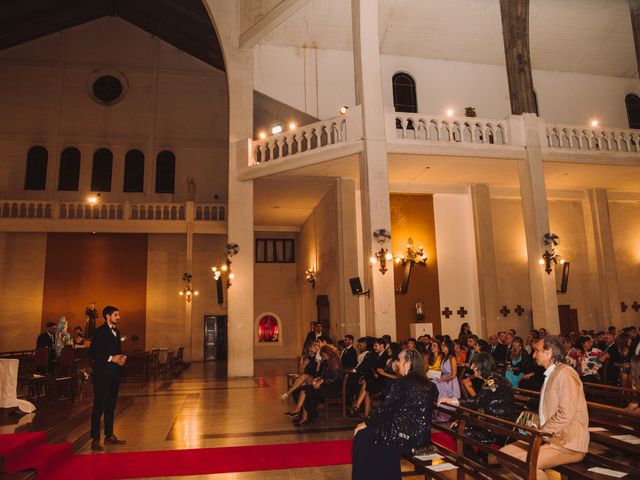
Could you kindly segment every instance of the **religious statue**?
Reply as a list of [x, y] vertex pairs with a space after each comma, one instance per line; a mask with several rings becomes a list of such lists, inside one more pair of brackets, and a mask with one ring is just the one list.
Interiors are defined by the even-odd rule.
[[91, 339], [94, 332], [96, 328], [96, 321], [99, 316], [98, 312], [95, 307], [95, 302], [91, 302], [89, 306], [85, 310], [85, 315], [87, 316], [85, 332], [85, 339]]
[[416, 312], [416, 318], [417, 322], [423, 322], [425, 318], [424, 313], [424, 306], [420, 298], [416, 302], [415, 306]]
[[62, 316], [58, 321], [54, 338], [54, 350], [56, 357], [60, 357], [63, 350], [65, 346], [72, 345], [71, 335], [67, 332], [68, 326], [66, 317]]
[[196, 189], [196, 184], [193, 178], [193, 177], [188, 176], [186, 181], [187, 185], [187, 201], [195, 201]]

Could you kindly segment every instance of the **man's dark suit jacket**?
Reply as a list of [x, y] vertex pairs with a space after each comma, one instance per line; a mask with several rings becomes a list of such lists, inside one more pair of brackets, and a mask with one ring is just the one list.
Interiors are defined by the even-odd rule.
[[354, 369], [357, 365], [357, 353], [354, 348], [355, 347], [351, 346], [344, 350], [341, 355], [341, 361], [343, 370], [350, 370]]
[[120, 333], [116, 328], [116, 335], [114, 336], [108, 324], [106, 322], [96, 329], [94, 333], [89, 351], [90, 355], [94, 361], [93, 371], [94, 375], [119, 375], [121, 367], [115, 363], [108, 361], [109, 357], [122, 354], [121, 346]]
[[53, 348], [53, 342], [49, 333], [50, 332], [43, 332], [37, 337], [36, 348], [46, 347], [50, 349], [51, 351]]
[[489, 351], [495, 362], [505, 362], [506, 360], [506, 353], [507, 349], [505, 345], [500, 343], [498, 343], [494, 349], [491, 345]]

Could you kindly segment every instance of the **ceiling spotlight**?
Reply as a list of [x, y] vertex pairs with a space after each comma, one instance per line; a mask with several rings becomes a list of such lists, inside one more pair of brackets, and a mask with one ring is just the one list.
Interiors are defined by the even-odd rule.
[[259, 138], [263, 140], [264, 139], [266, 138], [266, 133], [262, 131], [262, 132], [259, 133]]
[[339, 111], [341, 115], [345, 115], [346, 114], [348, 110], [348, 106], [344, 106], [344, 105], [340, 107]]
[[592, 121], [591, 119], [591, 125], [594, 129], [595, 128], [599, 126], [599, 121], [597, 119], [593, 119]]
[[281, 133], [283, 130], [282, 125], [279, 124], [272, 126], [271, 131], [272, 135], [275, 135]]
[[91, 205], [93, 205], [97, 204], [98, 200], [98, 197], [95, 195], [91, 195], [87, 198], [87, 202]]
[[454, 114], [454, 110], [450, 108], [448, 109], [447, 109], [446, 113], [447, 117], [452, 117]]

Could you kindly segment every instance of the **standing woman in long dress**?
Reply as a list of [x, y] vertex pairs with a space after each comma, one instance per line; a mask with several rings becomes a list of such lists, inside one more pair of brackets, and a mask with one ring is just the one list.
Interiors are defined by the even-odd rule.
[[444, 340], [441, 345], [442, 359], [440, 367], [441, 369], [441, 374], [440, 378], [435, 379], [435, 383], [439, 392], [440, 397], [455, 398], [460, 398], [460, 387], [457, 375], [457, 361], [454, 352], [454, 346], [452, 340]]

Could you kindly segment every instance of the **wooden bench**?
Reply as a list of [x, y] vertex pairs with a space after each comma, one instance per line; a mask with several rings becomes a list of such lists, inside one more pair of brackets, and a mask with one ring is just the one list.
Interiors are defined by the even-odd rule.
[[341, 409], [341, 415], [342, 419], [347, 418], [347, 389], [349, 376], [354, 374], [349, 372], [344, 372], [341, 391], [339, 396], [331, 397], [324, 397], [324, 417], [325, 425], [328, 421], [329, 411], [330, 405], [338, 405]]
[[[628, 473], [625, 479], [640, 478], [640, 462], [640, 446], [613, 437], [620, 435], [633, 435], [640, 438], [640, 413], [635, 412], [595, 402], [588, 401], [587, 405], [589, 413], [590, 428], [603, 428], [605, 431], [590, 431], [590, 451], [583, 462], [555, 468], [553, 469], [570, 478], [593, 479], [613, 478], [595, 474], [587, 470], [592, 467], [599, 466]], [[539, 392], [522, 389], [514, 389], [516, 396], [516, 401], [530, 410], [537, 410], [537, 404], [539, 400]]]
[[[414, 466], [415, 470], [410, 472], [403, 472], [403, 475], [424, 475], [424, 479], [453, 480], [462, 480], [468, 478], [513, 479], [534, 480], [536, 476], [536, 467], [539, 451], [543, 438], [548, 434], [479, 412], [462, 407], [446, 407], [438, 406], [437, 410], [452, 417], [457, 423], [456, 429], [452, 430], [445, 424], [432, 423], [432, 429], [452, 436], [456, 448], [451, 448], [441, 444], [435, 444], [443, 460], [419, 460], [414, 454], [403, 457]], [[500, 445], [492, 445], [481, 442], [465, 431], [466, 426], [491, 432], [496, 436], [521, 442], [527, 453], [527, 461], [522, 461], [500, 451]], [[498, 468], [474, 461], [466, 456], [465, 446], [470, 447], [494, 457], [500, 464]], [[428, 467], [444, 462], [457, 465], [458, 469], [439, 472], [432, 470]]]
[[587, 383], [583, 383], [583, 386], [586, 398], [590, 401], [624, 408], [631, 402], [640, 403], [640, 391], [636, 391], [629, 388], [619, 387], [603, 384]]

